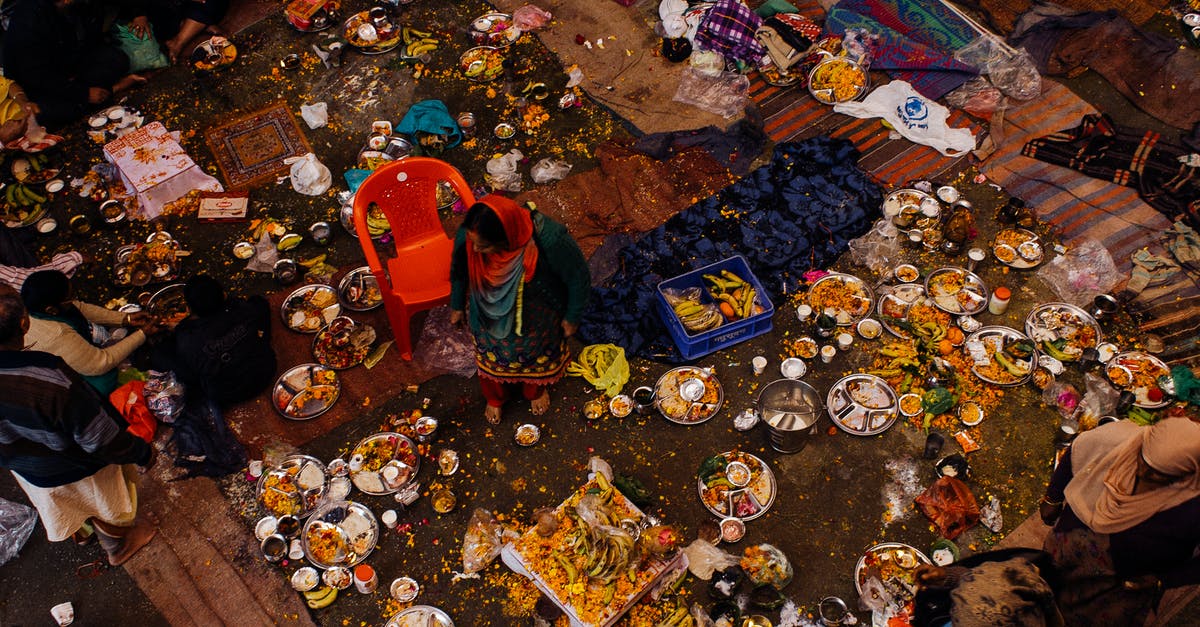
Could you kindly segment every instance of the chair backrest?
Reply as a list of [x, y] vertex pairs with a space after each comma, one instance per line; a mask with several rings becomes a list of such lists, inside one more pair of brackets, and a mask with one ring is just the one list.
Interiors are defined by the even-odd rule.
[[383, 269], [367, 229], [367, 215], [373, 203], [387, 218], [397, 252], [421, 247], [431, 240], [447, 239], [438, 211], [437, 186], [439, 181], [448, 181], [461, 200], [469, 206], [475, 202], [472, 191], [459, 171], [445, 161], [424, 157], [408, 157], [381, 166], [365, 179], [356, 193], [353, 204], [355, 229], [372, 272]]

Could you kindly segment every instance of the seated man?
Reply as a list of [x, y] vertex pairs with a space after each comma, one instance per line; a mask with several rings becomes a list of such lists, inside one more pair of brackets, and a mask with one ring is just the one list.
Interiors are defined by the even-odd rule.
[[176, 326], [173, 340], [160, 347], [157, 354], [157, 367], [174, 371], [190, 391], [201, 392], [204, 397], [223, 405], [249, 400], [270, 386], [275, 381], [276, 357], [270, 342], [270, 309], [264, 297], [226, 299], [224, 291], [219, 282], [207, 275], [197, 275], [187, 281], [183, 294], [191, 314]]
[[113, 94], [145, 82], [144, 77], [129, 73], [129, 59], [120, 49], [103, 42], [103, 3], [92, 6], [84, 0], [22, 0], [14, 6], [10, 22], [3, 39], [4, 74], [28, 90], [29, 99], [38, 104], [43, 121], [53, 126], [66, 124], [83, 116], [88, 110], [108, 102]]

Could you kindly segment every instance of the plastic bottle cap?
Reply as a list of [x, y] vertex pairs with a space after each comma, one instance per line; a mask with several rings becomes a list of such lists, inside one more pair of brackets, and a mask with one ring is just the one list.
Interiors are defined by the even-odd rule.
[[1011, 292], [1009, 288], [1001, 286], [994, 289], [994, 294], [997, 298], [1006, 300], [1011, 297]]

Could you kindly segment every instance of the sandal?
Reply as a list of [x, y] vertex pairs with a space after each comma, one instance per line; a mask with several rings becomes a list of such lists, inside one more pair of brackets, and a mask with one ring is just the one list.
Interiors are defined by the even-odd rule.
[[111, 567], [107, 560], [103, 559], [99, 559], [76, 567], [76, 575], [82, 579], [89, 579], [97, 577], [106, 571]]

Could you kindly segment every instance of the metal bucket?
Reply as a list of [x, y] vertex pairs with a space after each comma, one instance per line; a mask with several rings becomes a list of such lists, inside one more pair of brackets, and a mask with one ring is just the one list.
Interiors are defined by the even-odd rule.
[[803, 449], [811, 435], [817, 431], [817, 424], [824, 411], [823, 403], [817, 391], [809, 384], [799, 380], [785, 379], [777, 380], [767, 385], [760, 391], [756, 403], [756, 408], [762, 421], [766, 425], [769, 441], [772, 448], [781, 453], [796, 453]]

